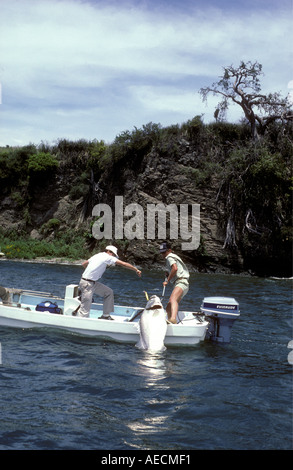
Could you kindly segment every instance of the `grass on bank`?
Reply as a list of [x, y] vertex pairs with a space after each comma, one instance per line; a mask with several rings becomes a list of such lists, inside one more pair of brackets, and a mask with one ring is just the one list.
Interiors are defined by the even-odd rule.
[[80, 237], [76, 237], [76, 239], [70, 243], [65, 243], [61, 240], [48, 241], [46, 240], [36, 240], [24, 237], [25, 238], [12, 239], [2, 235], [0, 235], [0, 251], [4, 254], [7, 259], [21, 259], [32, 260], [38, 258], [45, 258], [49, 259], [58, 258], [62, 258], [73, 261], [73, 260], [86, 259], [90, 256], [90, 251], [84, 247], [84, 240]]

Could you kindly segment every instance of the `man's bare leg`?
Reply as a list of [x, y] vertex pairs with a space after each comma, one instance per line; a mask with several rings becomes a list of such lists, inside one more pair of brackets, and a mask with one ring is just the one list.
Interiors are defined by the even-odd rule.
[[179, 287], [175, 287], [171, 294], [169, 301], [167, 305], [166, 310], [168, 315], [168, 319], [171, 323], [176, 324], [176, 319], [178, 311], [179, 305], [183, 292], [183, 290]]

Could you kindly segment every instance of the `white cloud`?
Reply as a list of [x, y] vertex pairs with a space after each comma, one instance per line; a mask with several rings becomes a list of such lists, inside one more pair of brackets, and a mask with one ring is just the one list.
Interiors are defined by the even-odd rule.
[[175, 124], [199, 114], [212, 118], [216, 102], [211, 96], [208, 109], [200, 100], [198, 89], [218, 80], [224, 66], [250, 60], [262, 63], [265, 74], [264, 91], [281, 91], [287, 95], [289, 82], [293, 75], [288, 65], [291, 58], [291, 18], [281, 7], [271, 12], [268, 8], [237, 12], [235, 4], [233, 10], [210, 6], [207, 0], [202, 8], [194, 8], [194, 2], [176, 10], [161, 0], [154, 0], [153, 9], [146, 4], [133, 3], [85, 2], [74, 0], [11, 0], [1, 5], [0, 31], [0, 79], [2, 83], [2, 103], [0, 110], [2, 134], [0, 146], [21, 140], [24, 145], [27, 141], [55, 140], [60, 137], [112, 140], [119, 132], [152, 121], [164, 125]]

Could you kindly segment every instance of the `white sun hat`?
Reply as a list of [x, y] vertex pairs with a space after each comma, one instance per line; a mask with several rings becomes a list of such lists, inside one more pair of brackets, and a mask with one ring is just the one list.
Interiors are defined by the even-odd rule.
[[115, 256], [115, 257], [119, 258], [118, 253], [118, 251], [116, 247], [112, 245], [110, 245], [106, 247], [105, 250], [108, 250], [112, 252]]

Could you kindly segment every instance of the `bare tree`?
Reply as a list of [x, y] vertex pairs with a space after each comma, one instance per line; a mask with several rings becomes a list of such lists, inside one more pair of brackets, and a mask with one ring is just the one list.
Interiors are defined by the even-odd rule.
[[282, 98], [279, 93], [271, 93], [267, 95], [261, 94], [260, 77], [262, 74], [262, 65], [257, 62], [253, 63], [250, 61], [246, 63], [241, 62], [240, 66], [236, 68], [232, 66], [225, 67], [223, 77], [217, 82], [213, 83], [211, 87], [201, 88], [200, 93], [204, 101], [206, 101], [209, 93], [213, 92], [213, 95], [220, 95], [222, 98], [215, 111], [217, 120], [223, 119], [231, 101], [239, 105], [243, 109], [245, 117], [249, 121], [253, 138], [257, 139], [259, 135], [264, 133], [269, 123], [279, 120], [284, 122], [293, 119], [293, 112], [290, 106], [289, 97]]

